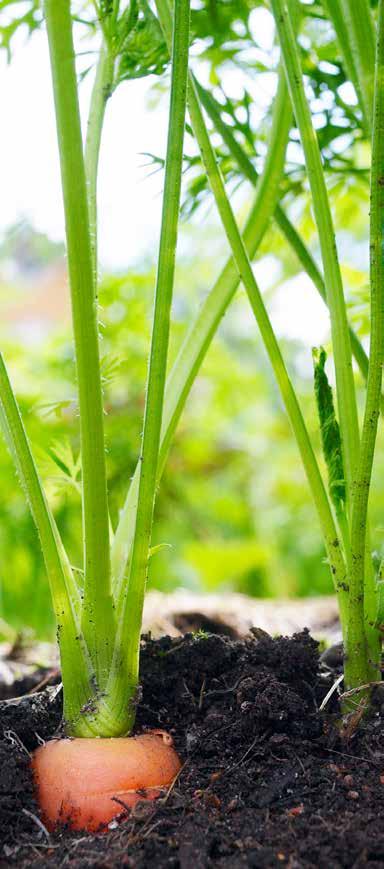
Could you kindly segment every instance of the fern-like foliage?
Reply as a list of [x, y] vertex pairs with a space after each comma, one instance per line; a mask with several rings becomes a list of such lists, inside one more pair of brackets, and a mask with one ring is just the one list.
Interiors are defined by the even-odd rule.
[[40, 27], [42, 20], [42, 12], [40, 0], [30, 0], [26, 4], [25, 0], [0, 0], [0, 49], [4, 49], [7, 54], [8, 62], [11, 58], [12, 48], [12, 44], [14, 36], [22, 30], [29, 36]]
[[118, 24], [118, 40], [120, 44], [120, 48], [115, 85], [123, 81], [143, 77], [150, 74], [161, 75], [167, 65], [169, 60], [168, 51], [159, 22], [151, 9], [147, 0], [131, 0], [130, 5], [122, 15]]
[[318, 412], [323, 453], [328, 472], [328, 482], [330, 496], [337, 512], [343, 510], [346, 498], [344, 473], [342, 456], [340, 431], [335, 411], [332, 390], [325, 369], [327, 355], [324, 348], [313, 350], [314, 368], [314, 380], [315, 394]]

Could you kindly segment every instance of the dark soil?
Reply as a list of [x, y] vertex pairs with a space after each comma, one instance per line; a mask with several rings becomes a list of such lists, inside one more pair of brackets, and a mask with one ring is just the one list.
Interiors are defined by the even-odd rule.
[[61, 720], [61, 695], [54, 686], [16, 703], [1, 704], [0, 780], [0, 866], [35, 867], [133, 867], [137, 869], [202, 869], [206, 867], [278, 867], [328, 869], [339, 867], [384, 867], [384, 730], [379, 697], [373, 715], [348, 742], [339, 742], [330, 703], [325, 714], [318, 707], [334, 679], [334, 673], [320, 669], [316, 644], [305, 631], [293, 637], [274, 639], [258, 634], [247, 642], [233, 642], [230, 638], [211, 635], [143, 642], [142, 677], [143, 697], [138, 709], [137, 729], [161, 727], [171, 731], [185, 767], [168, 796], [154, 804], [142, 803], [106, 834], [95, 836], [66, 832], [50, 835], [40, 827], [29, 769], [29, 753], [41, 740], [53, 735]]

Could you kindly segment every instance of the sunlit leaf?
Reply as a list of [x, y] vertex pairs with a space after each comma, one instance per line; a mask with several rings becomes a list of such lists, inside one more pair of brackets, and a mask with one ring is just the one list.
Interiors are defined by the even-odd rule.
[[5, 50], [7, 54], [8, 60], [10, 60], [12, 51], [12, 43], [15, 36], [21, 32], [29, 36], [42, 25], [42, 12], [40, 0], [8, 0], [1, 0], [0, 5], [0, 15], [6, 12], [10, 13], [6, 20], [0, 18], [0, 48]]
[[133, 0], [127, 14], [123, 15], [120, 23], [119, 38], [121, 46], [116, 79], [116, 84], [122, 81], [146, 76], [150, 74], [158, 75], [162, 73], [166, 67], [169, 59], [168, 50], [158, 20], [152, 11], [147, 0]]

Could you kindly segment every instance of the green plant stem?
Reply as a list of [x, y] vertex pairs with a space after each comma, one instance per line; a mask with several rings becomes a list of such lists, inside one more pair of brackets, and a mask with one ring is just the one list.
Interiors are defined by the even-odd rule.
[[359, 455], [359, 431], [356, 399], [352, 367], [351, 350], [346, 310], [333, 226], [318, 142], [312, 124], [310, 110], [305, 93], [299, 56], [290, 16], [291, 0], [271, 0], [271, 4], [275, 19], [293, 108], [303, 147], [312, 197], [315, 218], [318, 230], [324, 271], [324, 277], [331, 320], [332, 340], [336, 375], [337, 397], [346, 483], [348, 515], [350, 515], [352, 485]]
[[371, 331], [369, 365], [366, 400], [359, 461], [353, 487], [353, 497], [351, 531], [352, 560], [350, 578], [350, 590], [345, 665], [345, 683], [347, 690], [357, 687], [369, 681], [369, 668], [366, 651], [366, 627], [364, 618], [365, 564], [368, 503], [378, 423], [384, 359], [384, 261], [383, 257], [384, 239], [384, 0], [380, 0], [379, 10], [375, 81], [372, 153], [370, 212], [370, 276], [371, 298]]
[[[346, 616], [345, 565], [328, 498], [298, 402], [288, 374], [261, 295], [255, 279], [248, 255], [235, 220], [205, 123], [194, 81], [191, 75], [189, 79], [188, 104], [191, 121], [220, 217], [232, 251], [233, 257], [245, 288], [278, 384], [296, 439], [311, 491], [320, 520], [332, 573], [339, 598], [341, 615], [343, 622]], [[156, 0], [159, 17], [167, 39], [169, 39], [170, 14], [168, 0]]]
[[[158, 474], [159, 480], [166, 462], [170, 443], [192, 386], [221, 320], [240, 284], [240, 278], [232, 256], [227, 262], [187, 333], [166, 383]], [[268, 153], [243, 235], [245, 245], [251, 258], [254, 256], [267, 228], [279, 195], [279, 188], [284, 165], [285, 155], [291, 121], [291, 113], [287, 97], [287, 90], [284, 74], [280, 75], [274, 106]], [[111, 551], [113, 586], [115, 600], [120, 600], [128, 560], [132, 544], [138, 487], [139, 465], [135, 472], [118, 524]]]
[[112, 90], [114, 75], [114, 58], [107, 43], [103, 41], [100, 51], [92, 93], [87, 128], [87, 133], [84, 152], [84, 158], [88, 201], [89, 221], [89, 227], [94, 268], [94, 276], [95, 292], [97, 289], [97, 183], [101, 138], [105, 115], [106, 106]]
[[115, 25], [119, 15], [120, 4], [120, 0], [113, 0], [113, 4], [112, 17], [113, 25]]
[[[282, 169], [291, 113], [287, 100], [286, 83], [280, 79], [275, 104], [267, 158], [261, 177], [235, 138], [232, 131], [222, 119], [218, 105], [209, 92], [198, 83], [199, 95], [218, 132], [248, 179], [258, 190], [249, 216], [243, 237], [249, 257], [253, 259], [265, 233], [274, 209], [276, 223], [325, 303], [327, 303], [324, 279], [314, 259], [295, 228], [278, 202], [279, 185], [278, 168], [280, 164]], [[168, 449], [190, 390], [222, 317], [234, 296], [240, 282], [237, 270], [231, 257], [225, 266], [187, 335], [167, 382], [163, 420], [163, 428], [159, 467], [159, 477], [167, 460]], [[137, 501], [138, 473], [137, 467], [120, 518], [112, 546], [112, 572], [115, 599], [119, 598], [132, 543], [135, 509]], [[366, 379], [368, 371], [368, 358], [357, 336], [351, 328], [350, 333], [352, 350], [362, 375]]]
[[[376, 616], [376, 597], [375, 578], [372, 563], [369, 529], [368, 528], [366, 554], [366, 578], [365, 601], [367, 629], [367, 639], [370, 649], [370, 653], [373, 664], [373, 678], [377, 678], [377, 668], [380, 657], [380, 651], [377, 638], [377, 632], [373, 627]], [[327, 305], [326, 292], [323, 277], [314, 260], [291, 222], [286, 219], [285, 214], [282, 209], [277, 224], [290, 244], [306, 272], [313, 282], [323, 300]], [[365, 381], [368, 375], [368, 357], [354, 330], [350, 327], [350, 333], [351, 347], [354, 358]], [[344, 550], [349, 563], [351, 558], [349, 540], [350, 540], [349, 525], [345, 512], [337, 514], [337, 521], [344, 544]], [[381, 412], [384, 413], [384, 396], [381, 392], [380, 405]]]
[[138, 681], [139, 651], [143, 606], [147, 574], [157, 476], [168, 350], [171, 308], [173, 289], [180, 203], [186, 104], [189, 40], [190, 0], [179, 0], [175, 5], [172, 48], [172, 80], [162, 217], [150, 359], [148, 376], [142, 447], [140, 461], [137, 511], [128, 584], [119, 621], [114, 662], [114, 671], [111, 676], [109, 691], [112, 708], [122, 708], [122, 715], [129, 713], [128, 727], [134, 722], [134, 698]]
[[356, 87], [366, 127], [369, 133], [372, 128], [375, 65], [375, 33], [369, 0], [340, 0], [340, 5], [344, 20], [350, 48], [350, 52], [353, 56], [355, 70], [357, 75]]
[[103, 688], [106, 682], [112, 657], [112, 641], [114, 620], [110, 590], [110, 567], [109, 530], [103, 424], [103, 411], [98, 338], [97, 310], [94, 298], [93, 262], [90, 239], [89, 222], [72, 30], [69, 0], [45, 0], [45, 11], [48, 34], [55, 105], [66, 226], [67, 250], [73, 321], [80, 414], [84, 544], [84, 595], [82, 613], [82, 628], [95, 670], [98, 687]]
[[[210, 93], [195, 80], [202, 104], [210, 117], [217, 131], [220, 135], [245, 176], [253, 185], [257, 186], [259, 176], [252, 162], [236, 139], [231, 129], [222, 118], [220, 107]], [[280, 203], [277, 203], [274, 214], [275, 221], [281, 232], [315, 286], [326, 305], [328, 304], [324, 279], [316, 263], [301, 237], [287, 216]], [[368, 372], [368, 357], [358, 337], [351, 327], [349, 327], [352, 352], [363, 378], [366, 380]], [[384, 397], [382, 398], [382, 406], [384, 411]]]
[[64, 691], [64, 715], [70, 727], [78, 718], [83, 705], [88, 701], [91, 694], [90, 684], [91, 668], [86, 648], [80, 633], [78, 613], [78, 593], [74, 578], [54, 519], [49, 508], [42, 486], [16, 400], [13, 393], [4, 361], [0, 354], [0, 424], [16, 467], [19, 478], [27, 497], [30, 509], [39, 535], [48, 576], [56, 621]]
[[340, 545], [328, 499], [297, 399], [284, 363], [278, 343], [275, 336], [245, 248], [238, 229], [224, 186], [196, 96], [190, 96], [189, 105], [192, 124], [200, 149], [216, 202], [238, 270], [245, 288], [267, 352], [291, 423], [320, 520], [332, 572], [335, 579], [343, 620], [345, 616], [346, 597], [345, 592], [345, 567], [340, 549]]
[[[370, 137], [372, 121], [372, 105], [369, 109], [369, 99], [366, 93], [366, 89], [360, 81], [359, 72], [356, 63], [357, 52], [351, 24], [351, 16], [348, 11], [346, 18], [343, 9], [343, 0], [323, 0], [326, 12], [334, 27], [341, 52], [346, 74], [354, 86], [362, 112], [366, 134]], [[369, 32], [371, 28], [369, 22], [364, 24], [363, 32], [359, 26], [359, 42], [361, 31], [364, 39], [363, 34], [366, 26]], [[363, 0], [363, 4], [366, 8], [363, 14], [370, 17], [370, 12], [368, 4]], [[367, 60], [366, 56], [367, 52], [365, 46], [363, 62], [365, 66]], [[351, 9], [352, 17], [354, 17], [354, 13]], [[348, 1], [348, 6], [353, 5]], [[373, 68], [373, 57], [372, 59], [372, 70]], [[360, 51], [361, 45], [358, 48]]]

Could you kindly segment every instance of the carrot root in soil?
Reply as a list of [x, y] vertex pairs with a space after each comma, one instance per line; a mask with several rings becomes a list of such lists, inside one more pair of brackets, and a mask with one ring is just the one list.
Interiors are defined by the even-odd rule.
[[75, 830], [99, 831], [124, 811], [124, 807], [132, 809], [139, 800], [155, 800], [170, 785], [181, 768], [181, 762], [173, 747], [172, 737], [163, 731], [154, 731], [138, 736], [123, 738], [81, 738], [54, 740], [38, 748], [33, 755], [32, 764], [37, 796], [44, 821], [50, 830], [65, 824]]

